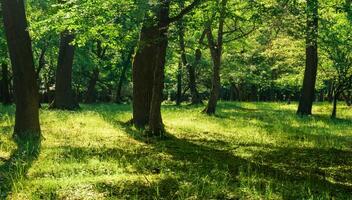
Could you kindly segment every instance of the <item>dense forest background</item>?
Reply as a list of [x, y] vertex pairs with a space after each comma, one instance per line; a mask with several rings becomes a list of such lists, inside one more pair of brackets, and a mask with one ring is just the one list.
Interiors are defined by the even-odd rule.
[[[350, 105], [352, 96], [351, 87], [351, 2], [347, 0], [336, 0], [322, 1], [319, 5], [306, 5], [306, 1], [275, 0], [261, 1], [208, 1], [200, 3], [188, 13], [171, 23], [167, 33], [168, 45], [166, 56], [163, 100], [174, 101], [178, 104], [182, 102], [207, 102], [212, 91], [214, 73], [219, 73], [219, 99], [235, 101], [298, 101], [300, 97], [305, 68], [307, 37], [314, 37], [316, 31], [319, 60], [314, 101], [333, 101], [334, 96]], [[106, 102], [127, 103], [132, 101], [132, 72], [133, 60], [139, 40], [141, 28], [147, 24], [155, 22], [159, 19], [152, 19], [160, 3], [153, 1], [126, 0], [122, 1], [62, 1], [39, 0], [26, 2], [27, 17], [29, 22], [28, 30], [32, 39], [35, 68], [41, 103], [53, 103], [56, 83], [59, 75], [69, 84], [72, 80], [72, 86], [62, 86], [68, 90], [72, 89], [74, 101], [88, 103]], [[2, 68], [1, 97], [3, 102], [8, 103], [13, 102], [13, 75], [8, 54], [3, 26], [1, 32], [1, 58]], [[72, 78], [63, 72], [61, 76], [57, 70], [60, 49], [64, 49], [66, 44], [72, 46]], [[314, 27], [313, 34], [309, 35], [310, 31], [308, 26], [315, 26], [307, 22], [307, 13], [314, 11], [314, 6], [319, 12], [319, 26]], [[185, 7], [190, 5], [187, 1], [172, 1], [170, 7], [170, 16], [174, 16]], [[218, 65], [216, 56], [208, 49], [221, 48]], [[213, 62], [219, 68], [219, 72], [213, 70]], [[149, 62], [153, 58], [146, 58], [141, 62]], [[147, 82], [147, 74], [145, 80], [140, 80]]]

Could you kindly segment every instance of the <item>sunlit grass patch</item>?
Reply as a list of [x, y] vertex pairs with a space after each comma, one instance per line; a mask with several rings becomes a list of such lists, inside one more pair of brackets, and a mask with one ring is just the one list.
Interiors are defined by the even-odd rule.
[[13, 107], [0, 107], [6, 115], [0, 123], [0, 127], [3, 131], [0, 135], [0, 180], [1, 198], [7, 193], [11, 199], [333, 199], [352, 199], [352, 108], [341, 105], [338, 120], [329, 119], [330, 105], [320, 103], [314, 107], [315, 116], [299, 117], [295, 115], [297, 104], [287, 105], [283, 103], [234, 103], [220, 102], [216, 116], [207, 116], [201, 113], [202, 106], [182, 106], [164, 105], [163, 116], [168, 137], [164, 139], [145, 138], [139, 130], [125, 123], [131, 119], [131, 107], [127, 105], [104, 104], [98, 105], [83, 105], [81, 110], [75, 112], [46, 110], [45, 106], [41, 111], [41, 121], [44, 138], [41, 143], [38, 155], [34, 154], [33, 159], [28, 160], [26, 154], [16, 154], [17, 145], [12, 139]]

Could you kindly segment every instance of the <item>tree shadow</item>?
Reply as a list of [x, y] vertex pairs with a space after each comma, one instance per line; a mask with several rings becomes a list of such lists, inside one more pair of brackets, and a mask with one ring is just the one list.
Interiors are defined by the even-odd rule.
[[11, 195], [14, 186], [19, 182], [25, 178], [28, 171], [32, 165], [32, 164], [38, 157], [40, 152], [41, 142], [39, 138], [29, 138], [25, 139], [14, 139], [17, 145], [17, 149], [13, 152], [9, 159], [5, 160], [3, 164], [0, 167], [0, 198], [5, 198]]
[[[177, 161], [182, 164], [168, 163], [161, 163], [172, 171], [186, 173], [192, 169], [197, 169], [199, 175], [203, 177], [211, 177], [209, 171], [216, 169], [226, 173], [230, 174], [230, 180], [233, 184], [238, 185], [240, 181], [240, 175], [246, 174], [246, 176], [262, 176], [274, 180], [275, 187], [280, 192], [284, 199], [293, 199], [302, 198], [300, 191], [292, 192], [293, 188], [289, 188], [293, 185], [301, 185], [316, 194], [328, 193], [332, 197], [338, 197], [352, 193], [352, 189], [350, 181], [352, 171], [348, 167], [352, 165], [352, 152], [339, 150], [313, 148], [279, 147], [257, 143], [240, 145], [236, 148], [245, 147], [258, 147], [263, 149], [257, 151], [253, 151], [251, 158], [245, 158], [238, 156], [234, 153], [235, 149], [231, 150], [221, 150], [214, 148], [214, 144], [208, 144], [207, 141], [194, 141], [178, 138], [168, 133], [166, 139], [160, 140], [156, 138], [144, 138], [140, 131], [123, 122], [115, 120], [105, 115], [104, 119], [115, 127], [123, 130], [133, 138], [152, 146], [156, 152], [163, 152], [171, 155], [173, 160]], [[345, 170], [340, 172], [334, 171], [329, 174], [320, 168], [327, 168], [329, 167], [335, 167]], [[190, 182], [194, 181], [192, 176], [184, 176], [181, 178]], [[258, 190], [265, 190], [265, 185], [259, 183]], [[214, 182], [218, 181], [216, 177], [212, 177]], [[103, 116], [105, 114], [99, 113]]]

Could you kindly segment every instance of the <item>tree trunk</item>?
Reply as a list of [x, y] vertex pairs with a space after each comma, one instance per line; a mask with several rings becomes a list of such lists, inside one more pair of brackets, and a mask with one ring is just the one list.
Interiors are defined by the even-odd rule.
[[215, 114], [216, 110], [217, 102], [219, 97], [221, 84], [220, 83], [220, 75], [221, 57], [220, 55], [216, 55], [213, 60], [213, 70], [212, 87], [208, 104], [205, 110], [204, 111], [206, 114], [211, 115]]
[[348, 106], [351, 106], [352, 104], [352, 91], [345, 91], [347, 92], [343, 93], [344, 98], [346, 102], [347, 107]]
[[[201, 59], [201, 53], [200, 49], [197, 49], [195, 55], [195, 60], [194, 65], [192, 65], [188, 62], [186, 54], [185, 42], [184, 37], [185, 32], [183, 21], [179, 22], [179, 41], [181, 53], [181, 59], [183, 66], [186, 66], [188, 71], [189, 79], [189, 86], [191, 94], [191, 104], [198, 104], [202, 103], [202, 102], [199, 96], [196, 86], [196, 76], [195, 67], [197, 66]], [[182, 78], [181, 76], [181, 80], [182, 82]]]
[[164, 131], [161, 113], [161, 105], [163, 97], [164, 81], [164, 71], [166, 59], [166, 52], [168, 44], [168, 39], [169, 19], [169, 15], [170, 1], [160, 1], [161, 5], [157, 14], [158, 20], [158, 31], [157, 38], [158, 36], [157, 45], [157, 53], [155, 56], [154, 77], [153, 84], [153, 90], [151, 102], [149, 124], [149, 133], [154, 136], [162, 136]]
[[121, 103], [123, 102], [122, 93], [121, 95], [122, 91], [123, 84], [124, 84], [126, 80], [126, 76], [127, 70], [131, 67], [132, 63], [131, 62], [134, 50], [132, 47], [127, 56], [124, 56], [124, 59], [122, 63], [122, 69], [117, 86], [116, 92], [116, 96], [115, 101], [117, 103]]
[[196, 69], [201, 60], [202, 54], [200, 49], [196, 49], [195, 56], [195, 61], [193, 65], [192, 64], [188, 64], [187, 66], [189, 77], [189, 86], [191, 94], [191, 103], [192, 105], [201, 104], [203, 103], [197, 89], [196, 80]]
[[303, 88], [302, 86], [301, 96], [298, 109], [297, 114], [302, 115], [308, 115], [312, 114], [312, 105], [314, 101], [315, 88], [317, 72], [318, 64], [318, 46], [317, 42], [318, 32], [318, 0], [307, 0], [307, 21], [306, 56], [306, 66], [304, 75]]
[[95, 98], [95, 90], [96, 84], [99, 78], [99, 71], [98, 69], [94, 69], [93, 71], [92, 78], [91, 76], [88, 86], [88, 90], [87, 88], [85, 103], [89, 104], [91, 103], [95, 103], [96, 99]]
[[155, 56], [157, 53], [156, 49], [158, 48], [157, 40], [158, 38], [158, 27], [154, 26], [149, 26], [148, 22], [145, 22], [141, 30], [139, 42], [133, 63], [133, 121], [134, 125], [141, 128], [145, 127], [149, 121], [149, 116], [152, 94], [153, 90], [154, 70]]
[[221, 7], [219, 19], [219, 24], [217, 36], [217, 42], [215, 42], [212, 31], [211, 24], [208, 24], [208, 26], [206, 29], [206, 34], [211, 55], [213, 62], [213, 70], [212, 87], [208, 104], [204, 111], [206, 114], [211, 115], [215, 114], [216, 110], [217, 102], [219, 97], [221, 85], [220, 78], [220, 71], [222, 55], [223, 41], [223, 35], [226, 13], [226, 7], [228, 0], [222, 0], [221, 3]]
[[331, 117], [332, 119], [336, 119], [337, 112], [337, 108], [338, 94], [336, 93], [334, 93], [333, 100], [333, 108]]
[[177, 74], [177, 90], [176, 101], [176, 105], [178, 105], [179, 106], [182, 102], [182, 63], [179, 63]]
[[14, 84], [15, 96], [16, 112], [14, 132], [15, 135], [21, 138], [36, 137], [40, 137], [39, 111], [38, 104], [38, 88], [37, 84], [30, 36], [29, 36], [24, 4], [23, 0], [2, 0], [2, 9], [4, 24], [9, 52], [14, 76]]
[[2, 103], [5, 105], [8, 105], [12, 103], [11, 100], [9, 88], [9, 80], [8, 65], [6, 63], [2, 63], [2, 71], [1, 92]]
[[129, 65], [124, 65], [121, 72], [119, 80], [117, 86], [116, 93], [116, 97], [115, 102], [119, 104], [123, 102], [122, 93], [122, 88], [124, 83], [126, 79], [126, 74], [127, 70], [129, 67]]
[[58, 62], [56, 74], [55, 97], [51, 107], [57, 109], [70, 110], [74, 110], [80, 107], [79, 106], [74, 97], [74, 94], [72, 88], [72, 71], [74, 55], [74, 46], [70, 44], [74, 39], [74, 35], [66, 31], [61, 34]]

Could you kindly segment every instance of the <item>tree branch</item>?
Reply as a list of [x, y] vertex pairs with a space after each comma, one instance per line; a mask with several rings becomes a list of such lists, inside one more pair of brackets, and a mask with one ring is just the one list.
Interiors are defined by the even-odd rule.
[[189, 13], [196, 7], [205, 0], [194, 0], [190, 5], [186, 7], [182, 10], [181, 9], [180, 13], [175, 16], [168, 19], [168, 22], [169, 24], [177, 21], [181, 19], [187, 14]]

